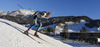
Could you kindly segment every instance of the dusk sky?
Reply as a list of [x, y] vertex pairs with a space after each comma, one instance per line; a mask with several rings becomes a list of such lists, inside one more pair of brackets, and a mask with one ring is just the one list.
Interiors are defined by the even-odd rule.
[[51, 17], [64, 16], [87, 16], [93, 19], [100, 19], [100, 0], [0, 0], [0, 10], [5, 11], [9, 11], [22, 9], [18, 6], [17, 6], [16, 2], [21, 5], [24, 9], [29, 10], [29, 8], [30, 8], [35, 11], [39, 10], [40, 11], [46, 11], [55, 12], [53, 13], [52, 13]]

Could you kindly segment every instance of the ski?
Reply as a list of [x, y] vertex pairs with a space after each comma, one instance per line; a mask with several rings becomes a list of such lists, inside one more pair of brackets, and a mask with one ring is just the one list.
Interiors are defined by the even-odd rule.
[[42, 43], [36, 40], [30, 36], [29, 35], [27, 36], [39, 43]]
[[[38, 42], [38, 43], [42, 43], [36, 40], [30, 36], [29, 35], [31, 35], [38, 38], [41, 40], [45, 41], [45, 42], [49, 43], [49, 44], [54, 45], [49, 42], [41, 38], [41, 37], [38, 37], [33, 35], [34, 34], [28, 33], [29, 35], [26, 36], [29, 36], [32, 39]], [[24, 34], [24, 33], [23, 33]], [[26, 34], [25, 35], [26, 35]]]
[[[29, 37], [33, 40], [39, 43], [42, 43], [36, 40], [30, 36], [25, 34], [25, 35]], [[23, 32], [23, 34], [24, 34], [24, 33]]]
[[[36, 37], [39, 38], [41, 40], [42, 40], [52, 45], [54, 45], [49, 42], [45, 40], [40, 37]], [[32, 35], [34, 34], [28, 33], [31, 35], [35, 37], [37, 36]]]
[[[38, 38], [42, 40], [44, 40], [42, 38], [38, 37], [36, 38]], [[34, 36], [33, 34], [29, 33], [30, 35]], [[35, 36], [35, 37], [36, 37], [37, 36]]]

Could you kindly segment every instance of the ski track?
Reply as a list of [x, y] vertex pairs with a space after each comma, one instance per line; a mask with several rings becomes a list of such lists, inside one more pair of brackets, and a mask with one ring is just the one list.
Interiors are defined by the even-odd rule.
[[[47, 36], [40, 33], [37, 34], [43, 39], [46, 40], [45, 41], [38, 39], [40, 38], [35, 37], [31, 35], [30, 36], [35, 39], [35, 40], [32, 39], [24, 34], [23, 33], [25, 30], [27, 30], [27, 28], [14, 22], [8, 21], [9, 20], [0, 19], [0, 25], [1, 23], [0, 28], [1, 28], [0, 31], [1, 35], [0, 33], [0, 47], [73, 47], [67, 44], [65, 44], [59, 41]], [[28, 32], [34, 34], [35, 31], [31, 30]], [[42, 42], [40, 43], [36, 42], [36, 41], [34, 40], [40, 41], [38, 42]], [[44, 42], [46, 41], [47, 41], [50, 43]], [[22, 33], [21, 33], [21, 32], [22, 32]]]

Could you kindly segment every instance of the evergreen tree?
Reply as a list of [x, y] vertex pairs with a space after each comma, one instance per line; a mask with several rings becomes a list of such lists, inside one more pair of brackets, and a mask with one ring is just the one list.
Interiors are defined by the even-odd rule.
[[83, 28], [80, 30], [81, 33], [85, 33], [87, 31], [85, 27], [81, 27]]
[[49, 35], [51, 32], [54, 32], [53, 28], [49, 27], [47, 27], [47, 31]]
[[87, 33], [87, 29], [85, 27], [81, 27], [83, 28], [80, 30], [81, 35], [80, 33], [80, 38], [84, 40], [86, 40], [90, 37], [88, 31]]
[[68, 28], [68, 24], [65, 24], [63, 30], [63, 37], [69, 39], [69, 35]]

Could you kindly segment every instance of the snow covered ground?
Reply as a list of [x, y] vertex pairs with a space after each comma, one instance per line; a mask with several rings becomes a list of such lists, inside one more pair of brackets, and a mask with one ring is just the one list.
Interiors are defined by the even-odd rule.
[[[72, 47], [71, 45], [63, 43], [59, 41], [40, 33], [38, 33], [38, 34], [41, 38], [45, 40], [48, 41], [48, 42], [45, 42], [46, 41], [41, 40], [31, 35], [30, 35], [33, 39], [30, 38], [31, 38], [23, 34], [22, 32], [23, 32], [28, 29], [27, 28], [14, 22], [11, 22], [12, 21], [4, 20], [4, 19], [0, 19], [0, 47]], [[30, 33], [34, 34], [35, 31], [32, 30], [30, 30]], [[41, 43], [38, 43], [37, 41], [41, 42]], [[34, 41], [33, 39], [35, 39]], [[37, 40], [36, 42], [35, 40]], [[49, 43], [48, 43], [49, 42]]]

